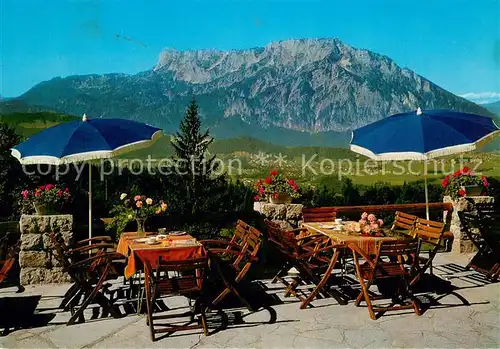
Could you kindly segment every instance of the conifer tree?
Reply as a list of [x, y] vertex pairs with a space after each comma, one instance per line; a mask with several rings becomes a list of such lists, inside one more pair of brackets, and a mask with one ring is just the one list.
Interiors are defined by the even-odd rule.
[[187, 202], [193, 215], [203, 209], [204, 196], [209, 194], [211, 188], [214, 184], [216, 179], [213, 175], [218, 166], [214, 162], [215, 156], [208, 158], [208, 147], [213, 141], [209, 134], [208, 130], [202, 131], [201, 126], [201, 122], [197, 103], [193, 97], [180, 124], [180, 129], [176, 134], [175, 140], [171, 141], [175, 151], [174, 162], [174, 173], [177, 173], [186, 190]]

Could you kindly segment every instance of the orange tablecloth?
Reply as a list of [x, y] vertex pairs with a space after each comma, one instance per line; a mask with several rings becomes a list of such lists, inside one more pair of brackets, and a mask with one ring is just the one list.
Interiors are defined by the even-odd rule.
[[[127, 279], [134, 275], [137, 270], [137, 266], [136, 257], [143, 263], [147, 260], [154, 269], [160, 256], [164, 260], [183, 260], [201, 257], [205, 255], [205, 251], [202, 245], [194, 239], [191, 235], [173, 236], [168, 238], [173, 241], [170, 243], [166, 241], [156, 245], [149, 245], [145, 243], [138, 243], [133, 241], [139, 238], [136, 233], [123, 233], [120, 238], [117, 249], [118, 252], [128, 257], [128, 262], [124, 274]], [[181, 241], [183, 240], [194, 240], [196, 244], [186, 246], [180, 245], [176, 245], [175, 241]]]
[[346, 244], [351, 243], [355, 244], [367, 254], [376, 254], [377, 250], [377, 244], [381, 241], [392, 241], [403, 240], [405, 237], [393, 236], [379, 237], [365, 236], [350, 234], [346, 232], [341, 232], [330, 229], [321, 228], [321, 224], [328, 225], [334, 225], [334, 222], [311, 222], [309, 223], [303, 223], [302, 226], [312, 232], [317, 232], [325, 235], [329, 237], [336, 242]]

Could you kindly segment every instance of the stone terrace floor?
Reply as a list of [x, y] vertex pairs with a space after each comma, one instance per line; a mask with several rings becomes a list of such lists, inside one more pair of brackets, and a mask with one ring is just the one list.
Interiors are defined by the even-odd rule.
[[[391, 312], [376, 321], [371, 320], [365, 307], [355, 308], [352, 303], [340, 307], [332, 298], [313, 301], [315, 307], [301, 311], [295, 298], [282, 299], [285, 303], [272, 306], [272, 310], [263, 310], [251, 313], [245, 309], [231, 309], [227, 311], [230, 320], [227, 328], [206, 337], [198, 332], [179, 332], [155, 342], [150, 341], [145, 315], [131, 315], [118, 319], [99, 319], [67, 327], [64, 323], [69, 315], [49, 308], [56, 307], [68, 285], [29, 286], [22, 295], [15, 294], [12, 288], [0, 289], [0, 301], [8, 297], [24, 297], [41, 295], [36, 312], [43, 326], [15, 330], [0, 339], [0, 347], [11, 348], [194, 348], [370, 348], [500, 348], [500, 283], [488, 283], [479, 273], [465, 272], [459, 267], [466, 264], [469, 256], [445, 253], [437, 256], [434, 273], [444, 279], [449, 279], [455, 287], [454, 293], [442, 295], [430, 294], [433, 300], [429, 309], [420, 318], [411, 312], [402, 313]], [[271, 285], [268, 280], [261, 281], [278, 295], [283, 293], [277, 284]], [[182, 298], [167, 302], [169, 306], [187, 304]], [[13, 310], [6, 313], [0, 310], [1, 323], [11, 316]]]

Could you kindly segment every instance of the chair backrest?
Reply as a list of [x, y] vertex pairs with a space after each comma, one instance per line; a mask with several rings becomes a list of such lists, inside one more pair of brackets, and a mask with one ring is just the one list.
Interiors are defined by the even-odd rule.
[[299, 246], [297, 241], [293, 232], [285, 231], [276, 223], [266, 219], [265, 224], [267, 229], [268, 235], [269, 240], [278, 246], [278, 247], [282, 253], [289, 256], [296, 255], [299, 253]]
[[480, 224], [480, 219], [478, 215], [474, 215], [468, 212], [460, 211], [459, 210], [458, 214], [460, 221], [462, 230], [466, 233], [467, 237], [471, 240], [478, 250], [490, 249], [485, 243], [484, 239], [481, 235], [479, 228]]
[[[357, 270], [360, 271], [360, 264], [358, 255], [362, 257], [366, 261], [366, 265], [370, 267], [373, 270], [381, 270], [381, 273], [372, 273], [370, 277], [391, 277], [401, 275], [401, 271], [411, 273], [418, 267], [418, 257], [420, 250], [421, 240], [411, 239], [392, 241], [380, 241], [377, 246], [377, 251], [375, 256], [371, 256], [355, 246], [352, 246], [354, 260]], [[389, 263], [396, 263], [400, 266], [394, 270], [392, 269], [383, 269], [382, 265]], [[408, 272], [404, 267], [407, 263], [404, 257], [411, 256], [411, 267]], [[389, 261], [387, 261], [382, 257], [391, 257]]]
[[413, 229], [415, 228], [415, 224], [418, 218], [417, 216], [398, 211], [396, 211], [395, 216], [395, 218], [393, 224], [390, 230], [394, 232], [403, 231], [406, 233], [407, 230], [407, 235], [412, 235], [413, 233]]
[[150, 263], [146, 260], [145, 262], [147, 277], [155, 274], [155, 284], [160, 292], [166, 294], [182, 294], [202, 290], [205, 272], [208, 267], [208, 259], [207, 255], [202, 257], [184, 260], [177, 260], [171, 261], [163, 260], [160, 256], [157, 262], [156, 268], [152, 268]]
[[392, 257], [404, 256], [413, 254], [416, 256], [419, 250], [420, 246], [420, 241], [413, 239], [405, 239], [407, 240], [391, 241], [380, 241], [378, 248], [378, 256], [381, 257], [387, 256]]
[[442, 241], [445, 225], [444, 223], [418, 218], [416, 221], [415, 227], [413, 233], [413, 237], [420, 239], [424, 242], [437, 246], [441, 244], [441, 239]]
[[336, 218], [336, 212], [334, 209], [330, 208], [304, 208], [302, 212], [303, 220], [305, 222], [325, 222], [334, 221]]
[[481, 227], [482, 233], [486, 239], [500, 243], [500, 214], [499, 207], [492, 203], [479, 203], [475, 205], [479, 219], [479, 223]]
[[238, 246], [242, 247], [245, 245], [248, 233], [249, 229], [250, 231], [250, 226], [241, 220], [238, 220], [236, 225], [234, 231], [233, 235], [230, 241], [231, 244], [240, 245]]
[[458, 213], [462, 227], [467, 235], [479, 250], [484, 250], [486, 248], [495, 252], [495, 253], [500, 252], [500, 214], [492, 204], [476, 204], [477, 214], [466, 212], [458, 212]]
[[51, 232], [49, 235], [50, 240], [53, 246], [56, 253], [55, 252], [55, 257], [63, 268], [67, 270], [69, 269], [71, 265], [71, 261], [70, 261], [66, 252], [68, 251], [68, 247], [63, 238], [62, 234], [58, 233]]
[[236, 277], [236, 281], [243, 279], [253, 263], [258, 260], [258, 255], [260, 250], [261, 244], [261, 232], [257, 229], [251, 226], [240, 220], [239, 219], [237, 226], [245, 228], [246, 234], [245, 243], [238, 258], [236, 258], [232, 264], [232, 266], [238, 273]]

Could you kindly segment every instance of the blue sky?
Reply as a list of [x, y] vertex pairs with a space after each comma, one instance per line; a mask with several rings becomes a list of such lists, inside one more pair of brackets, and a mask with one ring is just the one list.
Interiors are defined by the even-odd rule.
[[79, 74], [116, 72], [133, 73], [150, 69], [154, 66], [161, 50], [165, 48], [188, 49], [214, 48], [233, 49], [263, 46], [272, 41], [296, 38], [337, 37], [354, 47], [366, 48], [391, 57], [397, 64], [411, 69], [450, 91], [479, 101], [500, 100], [500, 0], [435, 0], [297, 1], [293, 0], [261, 1], [228, 1], [110, 0], [95, 1], [75, 0], [0, 0], [0, 28], [1, 42], [0, 95], [10, 97], [20, 95], [39, 82], [55, 77]]

